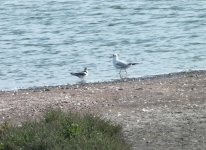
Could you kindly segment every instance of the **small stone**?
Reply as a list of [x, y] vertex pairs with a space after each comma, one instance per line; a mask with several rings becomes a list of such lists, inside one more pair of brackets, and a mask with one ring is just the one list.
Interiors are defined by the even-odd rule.
[[137, 88], [134, 90], [143, 90], [143, 88]]
[[122, 115], [121, 114], [119, 111], [117, 115], [118, 117]]
[[63, 99], [62, 103], [68, 103], [68, 101], [64, 100]]
[[50, 91], [50, 89], [46, 88], [45, 87], [44, 91]]

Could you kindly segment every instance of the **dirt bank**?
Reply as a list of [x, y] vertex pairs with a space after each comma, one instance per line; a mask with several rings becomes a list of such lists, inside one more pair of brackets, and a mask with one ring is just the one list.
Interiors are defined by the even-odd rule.
[[125, 138], [132, 144], [134, 149], [159, 149], [176, 149], [206, 149], [206, 71], [194, 71], [190, 72], [185, 72], [134, 79], [129, 79], [126, 81], [117, 81], [105, 83], [97, 83], [81, 85], [66, 86], [39, 88], [15, 91], [10, 91], [0, 92], [0, 121], [9, 120], [13, 122], [18, 123], [28, 118], [38, 118], [47, 107], [58, 107], [67, 111], [88, 112], [102, 115], [104, 117], [122, 125]]

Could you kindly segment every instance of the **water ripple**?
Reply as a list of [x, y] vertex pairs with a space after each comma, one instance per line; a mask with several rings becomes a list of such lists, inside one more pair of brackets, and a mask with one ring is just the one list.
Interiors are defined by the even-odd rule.
[[205, 54], [206, 44], [206, 34], [204, 34], [206, 29], [206, 6], [204, 0], [194, 1], [184, 1], [147, 0], [131, 1], [121, 0], [117, 1], [105, 0], [96, 1], [94, 0], [82, 1], [50, 0], [46, 1], [36, 0], [16, 0], [10, 1], [2, 0], [0, 7], [0, 69], [0, 89], [15, 89], [21, 87], [42, 86], [42, 85], [73, 84], [79, 80], [71, 76], [69, 72], [81, 70], [86, 66], [91, 70], [87, 80], [88, 82], [99, 81], [106, 81], [119, 78], [117, 73], [112, 65], [111, 56], [114, 53], [119, 53], [121, 58], [130, 61], [141, 62], [141, 65], [132, 68], [128, 70], [129, 77], [135, 77], [163, 73], [182, 71], [190, 69], [205, 69], [206, 58]]

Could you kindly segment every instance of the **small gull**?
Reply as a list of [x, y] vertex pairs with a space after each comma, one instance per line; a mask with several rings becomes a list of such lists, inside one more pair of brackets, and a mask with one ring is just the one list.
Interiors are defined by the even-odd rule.
[[75, 73], [72, 72], [71, 75], [78, 77], [81, 79], [84, 79], [88, 74], [88, 70], [85, 66], [84, 71]]
[[126, 73], [126, 77], [127, 76], [127, 72], [126, 69], [127, 69], [131, 66], [138, 64], [140, 63], [128, 63], [124, 61], [120, 60], [119, 59], [117, 54], [113, 54], [113, 64], [115, 67], [115, 68], [120, 70], [119, 73], [121, 79], [122, 77], [121, 72], [123, 69]]

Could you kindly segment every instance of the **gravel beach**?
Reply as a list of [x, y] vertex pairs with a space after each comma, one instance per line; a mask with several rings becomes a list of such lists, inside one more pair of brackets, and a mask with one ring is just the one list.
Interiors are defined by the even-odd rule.
[[0, 92], [0, 122], [9, 121], [18, 124], [28, 119], [38, 119], [45, 110], [51, 107], [64, 109], [64, 111], [68, 111], [84, 113], [92, 113], [96, 115], [101, 115], [104, 119], [109, 119], [115, 123], [122, 125], [123, 129], [124, 137], [128, 142], [132, 144], [133, 149], [150, 150], [162, 150], [169, 149], [173, 150], [182, 149], [202, 150], [206, 149], [206, 71], [191, 71], [189, 72], [184, 72], [161, 75], [140, 78], [130, 79], [126, 79], [123, 81], [116, 81], [100, 83], [92, 83], [77, 85], [70, 85], [51, 87], [45, 87], [17, 90], [19, 91], [4, 91]]

